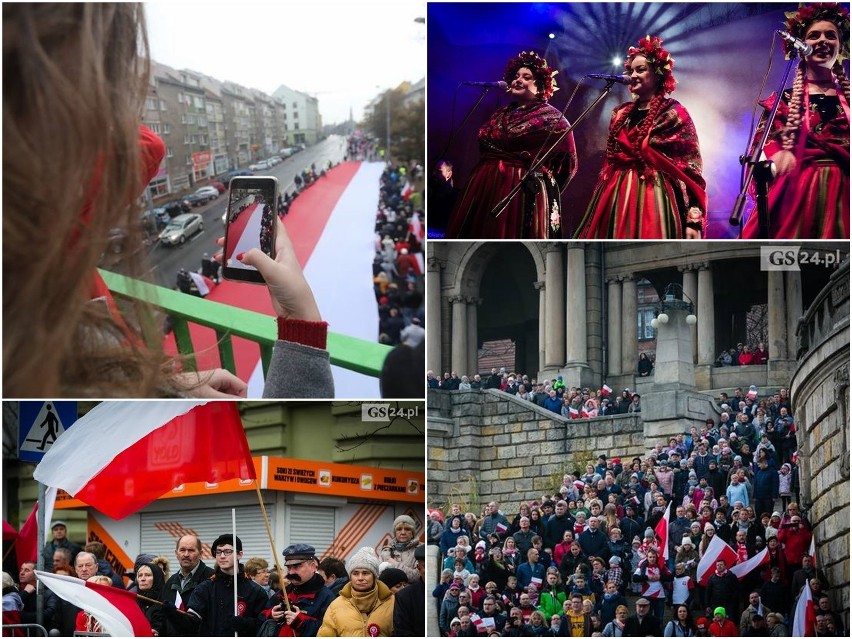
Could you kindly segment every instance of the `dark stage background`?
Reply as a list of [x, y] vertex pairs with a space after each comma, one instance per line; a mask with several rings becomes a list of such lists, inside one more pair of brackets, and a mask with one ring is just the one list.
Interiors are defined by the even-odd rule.
[[[462, 190], [478, 157], [476, 131], [495, 109], [509, 102], [502, 90], [492, 88], [465, 125], [450, 137], [479, 96], [481, 88], [457, 86], [464, 81], [499, 81], [507, 61], [524, 49], [543, 54], [551, 67], [558, 70], [558, 90], [550, 103], [562, 110], [575, 86], [586, 73], [622, 73], [626, 50], [646, 34], [660, 36], [675, 60], [674, 72], [678, 85], [672, 96], [684, 105], [695, 122], [701, 147], [710, 208], [709, 237], [737, 237], [738, 230], [727, 222], [739, 189], [740, 169], [738, 159], [746, 146], [753, 108], [771, 53], [772, 69], [761, 99], [773, 92], [783, 75], [785, 63], [779, 37], [771, 50], [773, 32], [783, 26], [785, 11], [795, 10], [797, 3], [432, 3], [428, 4], [427, 155], [430, 171], [442, 152], [454, 165], [455, 186]], [[574, 132], [579, 156], [579, 172], [563, 192], [564, 234], [569, 238], [582, 217], [600, 172], [612, 108], [631, 98], [625, 86], [617, 85], [607, 98]], [[586, 80], [566, 113], [570, 122], [592, 102], [606, 84], [602, 81]], [[434, 216], [427, 213], [431, 234], [441, 230]]]

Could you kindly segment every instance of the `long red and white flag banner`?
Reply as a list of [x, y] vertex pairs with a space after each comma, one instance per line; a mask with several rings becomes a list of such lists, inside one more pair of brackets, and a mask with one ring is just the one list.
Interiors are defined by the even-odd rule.
[[697, 578], [700, 585], [706, 586], [716, 567], [717, 560], [724, 560], [727, 566], [733, 566], [737, 560], [736, 552], [717, 535], [714, 535], [709, 544], [697, 568]]
[[77, 578], [38, 571], [35, 571], [40, 582], [60, 598], [82, 609], [95, 617], [110, 637], [148, 637], [153, 636], [150, 624], [138, 604], [136, 594], [116, 587], [85, 581]]
[[255, 472], [236, 402], [199, 402], [171, 400], [152, 402], [103, 402], [77, 421], [74, 427], [60, 436], [36, 468], [34, 478], [44, 484], [62, 489], [114, 519], [120, 519], [137, 511], [177, 486], [191, 482], [219, 482], [231, 479], [255, 479]]

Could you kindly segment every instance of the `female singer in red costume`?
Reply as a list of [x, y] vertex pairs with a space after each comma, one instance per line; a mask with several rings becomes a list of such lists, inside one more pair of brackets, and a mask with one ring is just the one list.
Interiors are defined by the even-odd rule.
[[[538, 170], [528, 175], [530, 167], [540, 154], [549, 148], [569, 126], [563, 115], [547, 101], [556, 89], [555, 72], [548, 67], [546, 61], [533, 52], [523, 52], [508, 62], [504, 75], [512, 102], [496, 111], [479, 130], [480, 161], [474, 168], [465, 190], [455, 205], [446, 234], [446, 238], [493, 239], [540, 239], [561, 237], [562, 218], [559, 195], [576, 171], [577, 157], [572, 134], [568, 134]], [[522, 179], [525, 184], [496, 219], [490, 212]]]
[[630, 90], [636, 100], [618, 106], [613, 112], [608, 136], [604, 166], [584, 218], [575, 235], [579, 238], [699, 239], [705, 227], [707, 204], [698, 139], [693, 122], [683, 105], [665, 96], [674, 90], [673, 59], [658, 37], [647, 36], [629, 49], [625, 68], [631, 78]]
[[[849, 10], [839, 3], [821, 3], [801, 7], [795, 12], [787, 13], [786, 31], [813, 47], [813, 52], [800, 61], [792, 89], [784, 92], [763, 153], [775, 163], [776, 176], [769, 189], [769, 230], [771, 238], [849, 239], [850, 235], [850, 163], [849, 82], [840, 60], [847, 58], [850, 29]], [[755, 237], [758, 230], [756, 211], [746, 222], [744, 236]], [[769, 111], [774, 100], [772, 96], [761, 104]], [[794, 54], [793, 46], [785, 43], [788, 57]], [[763, 134], [763, 121], [756, 137]]]

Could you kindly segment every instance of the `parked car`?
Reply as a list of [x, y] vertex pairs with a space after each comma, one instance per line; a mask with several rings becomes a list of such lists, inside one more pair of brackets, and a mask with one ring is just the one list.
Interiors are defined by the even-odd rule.
[[184, 244], [189, 237], [203, 230], [203, 226], [202, 215], [191, 213], [179, 215], [171, 220], [169, 224], [161, 233], [159, 237], [161, 242], [165, 245], [169, 245]]
[[178, 199], [167, 202], [161, 206], [166, 212], [172, 218], [191, 211], [192, 207], [191, 203], [185, 199]]
[[230, 188], [230, 181], [233, 177], [242, 176], [249, 176], [254, 175], [253, 171], [245, 169], [238, 170], [229, 171], [216, 177], [215, 179], [220, 182], [224, 184], [228, 188]]
[[267, 159], [267, 161], [271, 166], [275, 166], [283, 161], [281, 157], [277, 156], [271, 156], [271, 157]]
[[219, 192], [215, 187], [209, 186], [205, 186], [200, 188], [195, 192], [185, 198], [194, 206], [199, 206], [219, 197]]
[[221, 182], [219, 181], [211, 181], [208, 186], [210, 186], [216, 189], [220, 194], [226, 192], [227, 190], [227, 186]]
[[286, 147], [279, 150], [279, 154], [282, 158], [286, 158], [296, 153], [296, 149], [292, 147]]
[[270, 166], [267, 160], [262, 160], [258, 162], [249, 166], [249, 170], [256, 171], [265, 170], [271, 167]]
[[161, 207], [157, 207], [143, 211], [140, 217], [140, 223], [145, 230], [150, 234], [157, 233], [168, 224], [171, 218], [165, 208]]

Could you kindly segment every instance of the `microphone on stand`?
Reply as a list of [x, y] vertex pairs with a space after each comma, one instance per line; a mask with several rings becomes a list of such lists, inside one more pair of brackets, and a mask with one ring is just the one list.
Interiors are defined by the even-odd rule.
[[473, 86], [489, 88], [498, 88], [504, 90], [508, 89], [508, 84], [503, 80], [495, 82], [484, 82], [470, 81], [462, 82], [463, 85], [469, 86]]
[[777, 30], [777, 34], [781, 36], [783, 40], [791, 44], [796, 51], [802, 55], [805, 56], [811, 55], [813, 51], [813, 46], [806, 43], [783, 30]]
[[591, 74], [587, 74], [583, 77], [587, 78], [604, 80], [626, 85], [631, 83], [631, 78], [627, 75], [623, 75], [601, 74], [593, 73]]

